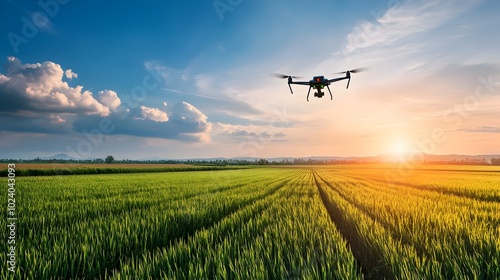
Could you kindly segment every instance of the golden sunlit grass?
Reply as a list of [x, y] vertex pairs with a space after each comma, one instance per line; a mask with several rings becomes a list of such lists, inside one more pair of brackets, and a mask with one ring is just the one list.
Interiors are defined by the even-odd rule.
[[[317, 167], [314, 172], [318, 175], [320, 188], [324, 191], [327, 203], [334, 209], [334, 217], [355, 251], [366, 252], [357, 256], [367, 267], [374, 261], [381, 267], [377, 278], [392, 278], [411, 279], [418, 275], [423, 279], [465, 279], [470, 278], [495, 279], [500, 276], [500, 241], [498, 237], [500, 233], [500, 168], [488, 166], [457, 166], [421, 165], [401, 170], [399, 165], [393, 165], [388, 169], [386, 165], [358, 166], [358, 168]], [[365, 258], [364, 253], [374, 255]]]

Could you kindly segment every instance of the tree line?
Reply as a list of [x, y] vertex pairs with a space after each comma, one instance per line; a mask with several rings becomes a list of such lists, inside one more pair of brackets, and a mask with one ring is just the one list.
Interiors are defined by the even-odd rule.
[[[299, 158], [276, 160], [270, 160], [262, 158], [253, 160], [254, 159], [199, 159], [177, 160], [137, 160], [125, 159], [117, 160], [112, 155], [108, 155], [105, 159], [98, 158], [92, 159], [42, 159], [38, 158], [32, 159], [0, 159], [0, 162], [5, 163], [52, 163], [69, 164], [95, 164], [106, 163], [110, 164], [114, 163], [119, 164], [182, 164], [205, 165], [316, 165], [339, 164], [354, 164], [377, 163], [384, 163], [381, 161], [372, 161], [351, 159], [347, 160], [321, 159], [305, 159]], [[437, 161], [423, 161], [422, 164], [440, 164], [463, 165], [500, 165], [500, 158], [492, 158], [491, 163], [484, 159], [470, 159], [466, 158], [461, 160]]]

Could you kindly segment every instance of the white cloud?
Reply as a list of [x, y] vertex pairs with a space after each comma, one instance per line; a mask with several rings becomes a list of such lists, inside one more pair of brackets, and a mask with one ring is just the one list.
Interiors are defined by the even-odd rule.
[[18, 59], [14, 57], [9, 57], [6, 66], [7, 73], [0, 78], [0, 111], [14, 113], [24, 112], [41, 113], [61, 113], [84, 114], [88, 115], [95, 114], [106, 116], [110, 114], [110, 109], [96, 100], [90, 91], [83, 90], [83, 86], [70, 87], [66, 82], [62, 81], [64, 72], [60, 65], [49, 61], [33, 64], [24, 64]]
[[192, 105], [186, 102], [182, 102], [174, 105], [173, 110], [173, 114], [171, 118], [174, 128], [179, 129], [181, 135], [187, 136], [190, 138], [194, 138], [201, 142], [208, 143], [211, 139], [210, 134], [212, 130], [212, 123], [207, 121], [207, 116], [198, 109]]
[[207, 118], [207, 116], [202, 113], [202, 112], [192, 105], [186, 102], [182, 102], [175, 105], [173, 109], [173, 117], [175, 116], [176, 117], [184, 120], [188, 120], [194, 122], [206, 122]]
[[141, 112], [143, 118], [146, 119], [152, 120], [158, 122], [165, 122], [169, 119], [166, 113], [162, 111], [157, 108], [151, 108], [144, 106], [140, 106]]
[[78, 76], [78, 74], [73, 72], [72, 71], [71, 69], [67, 69], [65, 72], [65, 74], [66, 78], [70, 79], [77, 78]]
[[111, 90], [105, 90], [99, 92], [99, 99], [102, 104], [108, 107], [111, 111], [115, 112], [118, 107], [120, 106], [121, 102], [121, 101], [116, 92]]

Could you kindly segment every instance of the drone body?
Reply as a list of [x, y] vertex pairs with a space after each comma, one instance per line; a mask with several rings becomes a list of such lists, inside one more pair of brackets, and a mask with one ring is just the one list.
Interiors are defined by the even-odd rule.
[[293, 84], [310, 86], [306, 98], [308, 102], [311, 89], [316, 90], [313, 97], [322, 98], [325, 94], [322, 90], [325, 86], [328, 90], [332, 101], [333, 96], [329, 86], [332, 83], [347, 79], [348, 79], [346, 90], [349, 86], [351, 77], [351, 73], [355, 73], [365, 70], [363, 69], [353, 69], [355, 70], [350, 70], [340, 73], [345, 73], [345, 76], [331, 79], [328, 79], [323, 76], [314, 76], [312, 80], [308, 81], [293, 81], [293, 78], [298, 78], [296, 77], [287, 75], [275, 74], [276, 77], [281, 78], [288, 78], [288, 85], [291, 93], [294, 94], [291, 85]]

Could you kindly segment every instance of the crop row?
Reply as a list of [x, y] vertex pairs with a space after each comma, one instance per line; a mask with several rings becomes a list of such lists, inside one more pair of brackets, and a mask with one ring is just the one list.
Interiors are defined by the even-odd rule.
[[[453, 195], [446, 191], [451, 181], [442, 181], [443, 191], [439, 191], [440, 185], [427, 186], [428, 178], [422, 178], [423, 185], [417, 181], [406, 184], [389, 184], [382, 180], [384, 175], [364, 171], [357, 174], [351, 170], [344, 173], [323, 168], [315, 170], [319, 188], [324, 193], [325, 203], [336, 218], [336, 222], [353, 248], [355, 254], [362, 262], [367, 276], [408, 279], [417, 278], [497, 279], [500, 275], [500, 203], [493, 201], [483, 201], [464, 196]], [[480, 190], [489, 188], [489, 184], [477, 184], [470, 189]], [[355, 253], [363, 250], [363, 256]]]
[[[388, 181], [386, 174], [394, 169], [353, 167], [322, 167], [309, 168], [268, 168], [170, 173], [116, 174], [85, 176], [19, 177], [16, 181], [16, 210], [18, 215], [16, 252], [18, 257], [15, 275], [3, 270], [0, 275], [3, 279], [108, 279], [363, 279], [499, 279], [500, 272], [500, 203], [496, 195], [500, 182], [493, 172], [446, 171], [440, 170], [416, 170], [412, 176], [394, 176]], [[6, 254], [0, 254], [0, 262], [6, 263]], [[0, 226], [6, 228], [6, 221], [2, 218]]]
[[186, 240], [181, 240], [169, 247], [148, 253], [141, 258], [132, 260], [114, 273], [113, 279], [156, 279], [160, 278], [173, 279], [362, 279], [362, 275], [354, 258], [346, 243], [331, 221], [319, 197], [319, 193], [313, 181], [311, 172], [300, 171], [301, 175], [289, 181], [275, 193], [228, 216], [212, 227], [198, 232]]
[[480, 167], [470, 167], [466, 169], [462, 166], [454, 167], [454, 169], [445, 166], [440, 168], [436, 167], [432, 167], [425, 166], [407, 167], [402, 167], [382, 170], [378, 169], [362, 168], [347, 170], [342, 171], [342, 175], [349, 176], [364, 181], [375, 181], [392, 185], [396, 185], [415, 188], [419, 190], [428, 190], [458, 196], [463, 196], [479, 200], [500, 202], [500, 190], [499, 185], [500, 171], [498, 167], [494, 168], [490, 166]]
[[[269, 170], [265, 171], [254, 169], [244, 173], [254, 180], [241, 176], [240, 171], [193, 172], [189, 178], [178, 173], [150, 174], [142, 174], [140, 178], [129, 175], [124, 179], [124, 175], [80, 176], [70, 176], [58, 181], [47, 180], [43, 177], [18, 178], [19, 220], [17, 231], [19, 243], [16, 249], [19, 257], [17, 276], [25, 279], [68, 278], [82, 277], [89, 278], [103, 277], [112, 270], [119, 268], [120, 264], [129, 258], [135, 258], [154, 248], [168, 247], [174, 240], [186, 238], [198, 230], [211, 226], [219, 220], [245, 206], [268, 196], [283, 186], [294, 171]], [[3, 253], [0, 257], [0, 262], [7, 262]], [[5, 219], [1, 224], [5, 228]], [[213, 180], [216, 175], [220, 180]], [[69, 199], [72, 193], [75, 198]], [[6, 271], [1, 274], [7, 275]]]
[[[298, 169], [247, 169], [229, 171], [150, 174], [125, 174], [90, 176], [41, 177], [19, 177], [18, 182], [19, 215], [17, 252], [18, 260], [15, 275], [3, 270], [1, 278], [32, 279], [72, 279], [79, 278], [154, 279], [162, 277], [172, 279], [284, 279], [289, 278], [330, 279], [361, 279], [362, 275], [354, 258], [346, 243], [331, 221], [321, 201], [311, 173]], [[6, 263], [6, 255], [1, 254], [0, 262]], [[6, 227], [3, 219], [1, 226]]]

